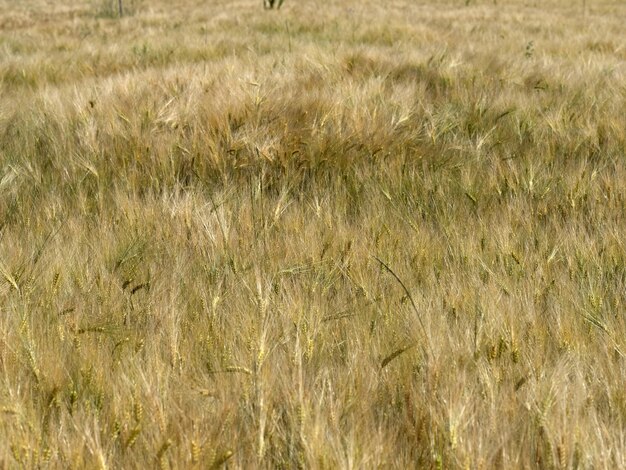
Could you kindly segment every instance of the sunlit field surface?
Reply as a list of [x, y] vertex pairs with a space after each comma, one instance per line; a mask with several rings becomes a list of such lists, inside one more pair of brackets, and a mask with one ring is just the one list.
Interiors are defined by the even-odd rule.
[[286, 0], [281, 10], [263, 10], [262, 0], [126, 0], [124, 18], [104, 0], [0, 0], [0, 468], [401, 469], [626, 468], [626, 3], [617, 0], [537, 1]]

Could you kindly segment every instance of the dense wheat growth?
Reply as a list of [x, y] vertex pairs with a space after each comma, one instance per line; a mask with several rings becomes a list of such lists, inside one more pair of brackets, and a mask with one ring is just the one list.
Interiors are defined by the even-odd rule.
[[292, 0], [278, 10], [264, 10], [262, 0], [164, 0], [124, 2], [125, 17], [117, 17], [116, 0], [0, 1], [0, 467], [5, 468], [517, 468], [626, 468], [626, 4], [620, 1], [532, 1]]

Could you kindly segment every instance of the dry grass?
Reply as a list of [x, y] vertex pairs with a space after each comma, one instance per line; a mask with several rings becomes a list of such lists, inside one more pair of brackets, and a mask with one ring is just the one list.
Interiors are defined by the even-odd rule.
[[577, 2], [465, 1], [436, 2], [331, 0], [287, 1], [280, 12], [262, 10], [261, 1], [136, 1], [134, 15], [120, 19], [102, 14], [102, 2], [0, 1], [0, 467], [107, 468], [585, 468], [626, 468], [626, 244], [626, 6], [617, 0]]

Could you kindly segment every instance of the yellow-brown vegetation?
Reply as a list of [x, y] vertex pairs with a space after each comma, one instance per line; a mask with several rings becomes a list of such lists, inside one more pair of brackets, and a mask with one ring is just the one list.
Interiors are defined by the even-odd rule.
[[0, 0], [0, 468], [29, 468], [626, 468], [626, 34], [626, 5], [619, 1], [535, 1], [287, 0], [280, 11], [265, 11], [260, 0], [159, 0], [127, 3], [127, 17], [116, 18], [115, 8], [103, 1]]

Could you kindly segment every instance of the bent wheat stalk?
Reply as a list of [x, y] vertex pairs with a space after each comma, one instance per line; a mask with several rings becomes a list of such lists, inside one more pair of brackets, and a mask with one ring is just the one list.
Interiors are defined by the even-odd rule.
[[371, 256], [377, 261], [394, 277], [403, 289], [410, 301], [413, 309], [422, 329], [424, 336], [424, 340], [427, 345], [431, 355], [434, 359], [435, 355], [430, 343], [427, 332], [425, 326], [415, 302], [409, 290], [404, 283], [396, 273], [383, 261], [375, 255]]

